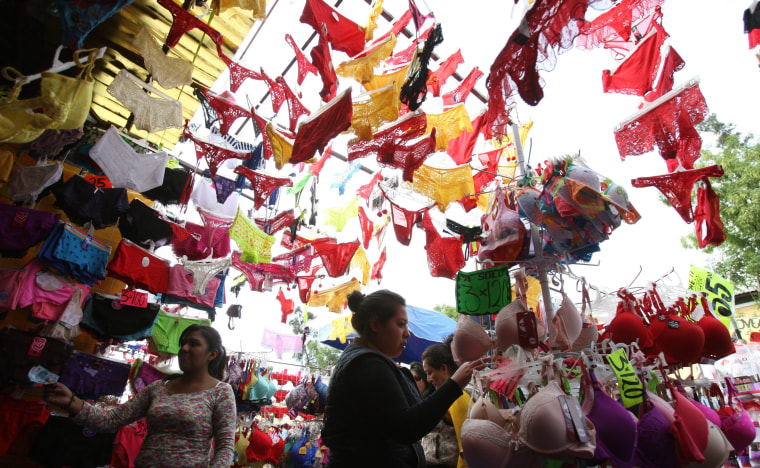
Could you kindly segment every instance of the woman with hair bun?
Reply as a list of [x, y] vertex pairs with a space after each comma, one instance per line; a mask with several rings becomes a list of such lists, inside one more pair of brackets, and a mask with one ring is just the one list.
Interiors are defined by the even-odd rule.
[[[463, 390], [460, 395], [450, 407], [436, 427], [421, 442], [430, 466], [466, 468], [465, 462], [461, 454], [461, 427], [466, 418], [470, 400], [469, 394]], [[430, 346], [423, 352], [422, 359], [428, 382], [436, 389], [443, 385], [458, 369], [451, 350], [453, 334], [442, 344], [438, 343]]]
[[358, 467], [407, 468], [426, 467], [425, 456], [419, 440], [432, 430], [455, 401], [461, 397], [463, 388], [470, 380], [473, 370], [484, 367], [481, 361], [465, 362], [427, 398], [423, 400], [410, 372], [392, 361], [401, 355], [410, 335], [404, 297], [388, 290], [382, 290], [366, 295], [356, 290], [348, 296], [348, 305], [353, 313], [352, 325], [360, 336], [343, 351], [330, 380], [322, 435], [324, 444], [329, 448], [328, 468]]
[[[60, 383], [45, 385], [44, 397], [47, 402], [66, 409], [75, 422], [97, 432], [112, 432], [141, 418], [147, 418], [147, 435], [134, 463], [135, 467], [227, 468], [232, 464], [236, 416], [235, 397], [230, 385], [221, 381], [226, 359], [219, 332], [211, 327], [194, 324], [184, 330], [179, 337], [180, 350], [178, 356], [181, 373], [173, 379], [154, 382], [125, 403], [113, 408], [101, 408], [82, 401], [67, 387]], [[214, 443], [213, 456], [210, 455], [212, 439]]]

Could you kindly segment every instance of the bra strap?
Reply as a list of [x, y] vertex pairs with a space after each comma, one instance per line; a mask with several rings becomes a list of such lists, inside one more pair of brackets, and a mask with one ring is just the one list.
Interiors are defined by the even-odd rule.
[[20, 92], [22, 86], [27, 82], [28, 78], [19, 71], [12, 67], [8, 66], [1, 69], [0, 73], [4, 79], [11, 81], [14, 81], [15, 83], [6, 101], [8, 103], [16, 101]]
[[[73, 54], [73, 59], [77, 67], [81, 68], [82, 70], [78, 76], [79, 79], [83, 79], [86, 81], [92, 81], [93, 78], [91, 73], [99, 54], [100, 50], [96, 48], [92, 49], [82, 49], [76, 50]], [[83, 63], [81, 57], [86, 57], [87, 61]]]

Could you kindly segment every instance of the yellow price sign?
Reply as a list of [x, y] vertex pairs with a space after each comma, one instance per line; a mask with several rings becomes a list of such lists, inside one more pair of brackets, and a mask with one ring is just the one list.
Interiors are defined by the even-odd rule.
[[703, 292], [707, 293], [707, 298], [718, 319], [728, 328], [733, 315], [734, 299], [734, 289], [733, 285], [718, 275], [711, 271], [691, 265], [690, 267], [688, 289], [692, 291]]
[[607, 360], [610, 366], [616, 375], [620, 389], [623, 405], [627, 408], [631, 407], [642, 402], [645, 389], [643, 384], [636, 374], [625, 353], [625, 349], [620, 349], [608, 355]]
[[166, 167], [170, 169], [179, 169], [180, 167], [180, 165], [179, 160], [175, 159], [169, 159], [167, 162]]

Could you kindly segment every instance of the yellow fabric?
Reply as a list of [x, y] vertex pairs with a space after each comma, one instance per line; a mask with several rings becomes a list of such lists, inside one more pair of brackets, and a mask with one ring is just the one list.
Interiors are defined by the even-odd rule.
[[337, 232], [341, 232], [349, 220], [358, 216], [358, 210], [360, 197], [355, 198], [342, 206], [325, 208], [325, 218], [324, 222], [325, 224], [334, 226]]
[[[494, 145], [494, 149], [501, 148], [507, 148], [506, 155], [507, 161], [514, 162], [516, 161], [516, 148], [515, 148], [513, 135], [510, 131], [499, 139], [494, 139], [489, 141]], [[519, 126], [519, 130], [521, 143], [524, 147], [529, 131], [532, 129], [533, 123], [532, 118], [526, 123]]]
[[370, 140], [379, 127], [385, 123], [394, 121], [398, 118], [400, 103], [392, 85], [372, 93], [368, 100], [353, 103], [352, 128], [358, 139], [367, 141]]
[[374, 0], [371, 11], [367, 23], [364, 28], [365, 30], [365, 42], [372, 40], [375, 30], [377, 26], [377, 21], [379, 17], [383, 11], [383, 0]]
[[410, 65], [408, 65], [396, 71], [387, 74], [377, 75], [373, 74], [369, 82], [362, 83], [364, 87], [367, 91], [371, 91], [383, 88], [393, 84], [394, 94], [393, 100], [400, 109], [400, 96], [401, 88], [404, 83]]
[[388, 38], [381, 43], [373, 50], [366, 54], [349, 61], [343, 62], [336, 68], [336, 74], [340, 76], [354, 78], [357, 82], [362, 83], [370, 82], [372, 80], [374, 67], [378, 65], [390, 56], [397, 42], [395, 34], [391, 34]]
[[459, 200], [470, 194], [474, 194], [474, 184], [471, 167], [467, 164], [462, 165], [455, 168], [448, 169], [436, 168], [423, 164], [420, 168], [415, 171], [413, 177], [413, 189], [419, 193], [423, 194], [436, 201], [440, 210], [445, 212], [449, 204]]
[[293, 149], [293, 140], [286, 137], [276, 130], [270, 121], [266, 126], [265, 130], [270, 142], [272, 149], [277, 170], [281, 169], [285, 164], [289, 162], [291, 158]]
[[426, 133], [430, 133], [434, 127], [436, 130], [436, 150], [446, 150], [448, 147], [448, 142], [452, 139], [457, 138], [465, 130], [472, 132], [473, 129], [471, 120], [463, 104], [460, 104], [451, 108], [440, 114], [427, 114], [427, 124]]
[[343, 284], [321, 291], [312, 291], [308, 304], [311, 306], [327, 306], [329, 311], [336, 313], [340, 313], [346, 301], [347, 296], [352, 292], [361, 289], [361, 284], [356, 278], [352, 278], [351, 280]]
[[14, 152], [6, 148], [2, 148], [0, 151], [0, 182], [7, 182], [11, 174], [16, 159]]
[[243, 433], [239, 429], [238, 434], [238, 438], [234, 445], [234, 449], [238, 456], [235, 464], [242, 465], [246, 465], [248, 462], [246, 450], [250, 443]]
[[212, 9], [220, 13], [223, 13], [227, 10], [234, 7], [244, 10], [252, 11], [252, 16], [254, 20], [263, 19], [266, 15], [266, 10], [267, 0], [212, 0]]
[[45, 129], [36, 128], [33, 124], [36, 115], [26, 111], [30, 109], [42, 108], [43, 103], [40, 96], [29, 99], [19, 101], [18, 98], [21, 88], [26, 81], [26, 77], [16, 70], [10, 67], [6, 67], [2, 69], [2, 76], [8, 80], [16, 80], [16, 83], [9, 93], [7, 99], [0, 103], [0, 142], [12, 142], [25, 143], [33, 140], [40, 136]]
[[467, 417], [468, 409], [470, 402], [470, 396], [464, 390], [461, 396], [450, 406], [448, 413], [452, 421], [456, 434], [456, 436], [460, 451], [460, 455], [458, 459], [457, 468], [466, 468], [466, 464], [461, 454], [462, 450], [461, 433], [462, 424]]
[[275, 241], [275, 237], [268, 235], [249, 220], [248, 220], [239, 209], [230, 229], [230, 238], [236, 242], [243, 253], [241, 256], [241, 261], [254, 264], [259, 263], [271, 263], [271, 248]]
[[329, 335], [328, 340], [333, 340], [338, 339], [342, 343], [346, 343], [348, 335], [357, 333], [356, 332], [351, 323], [352, 313], [345, 316], [332, 321], [332, 328]]
[[[528, 285], [526, 293], [526, 300], [528, 308], [534, 311], [538, 311], [538, 302], [541, 295], [541, 288], [539, 280], [531, 276], [526, 276]], [[515, 288], [513, 284], [512, 289], [512, 297], [517, 297], [517, 293]]]
[[371, 270], [371, 266], [368, 260], [364, 249], [360, 246], [356, 251], [354, 256], [351, 261], [350, 268], [360, 268], [362, 271], [362, 278], [361, 283], [365, 286], [369, 283]]

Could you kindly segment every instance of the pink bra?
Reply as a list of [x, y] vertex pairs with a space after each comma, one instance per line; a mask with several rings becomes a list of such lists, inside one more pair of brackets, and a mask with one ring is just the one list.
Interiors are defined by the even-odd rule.
[[466, 362], [475, 360], [480, 358], [492, 349], [492, 340], [484, 329], [467, 315], [461, 314], [458, 320], [452, 343], [452, 352], [454, 359], [460, 362]]
[[566, 349], [572, 346], [579, 336], [583, 327], [583, 321], [577, 309], [571, 300], [564, 294], [563, 299], [552, 320], [554, 326], [554, 330], [556, 334], [553, 339], [555, 345], [562, 349]]
[[[498, 313], [495, 323], [495, 328], [497, 337], [496, 342], [498, 350], [502, 352], [515, 344], [523, 345], [524, 348], [528, 349], [537, 347], [538, 343], [534, 346], [525, 346], [525, 342], [521, 344], [520, 335], [521, 324], [519, 322], [521, 318], [518, 314], [526, 312], [530, 313], [521, 300], [517, 299], [506, 306]], [[545, 324], [536, 316], [536, 331], [539, 342], [546, 333], [547, 329]]]

